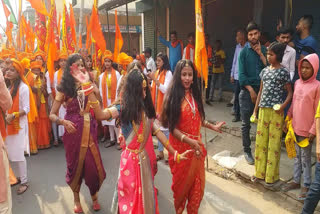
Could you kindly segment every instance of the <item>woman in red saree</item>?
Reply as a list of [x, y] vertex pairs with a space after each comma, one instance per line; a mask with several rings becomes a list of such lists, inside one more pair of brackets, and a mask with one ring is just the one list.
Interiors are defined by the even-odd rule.
[[152, 139], [152, 133], [162, 142], [169, 152], [175, 156], [175, 160], [178, 164], [181, 160], [185, 160], [186, 156], [190, 151], [186, 151], [180, 155], [170, 146], [169, 141], [154, 122], [156, 115], [146, 77], [136, 66], [134, 69], [127, 74], [126, 81], [123, 89], [120, 103], [119, 103], [107, 110], [112, 112], [113, 118], [119, 117], [122, 131], [121, 143], [123, 150], [121, 156], [118, 183], [114, 198], [112, 209], [112, 213], [128, 214], [132, 213], [147, 214], [155, 214], [159, 213], [157, 201], [157, 194], [154, 185], [154, 176], [156, 168], [156, 159]]
[[188, 159], [178, 164], [174, 161], [174, 156], [169, 153], [169, 163], [172, 175], [172, 186], [175, 210], [179, 214], [183, 212], [187, 201], [187, 210], [188, 214], [193, 214], [198, 212], [204, 192], [205, 182], [205, 170], [204, 163], [206, 155], [206, 150], [202, 141], [200, 131], [202, 126], [218, 132], [220, 132], [220, 129], [224, 122], [213, 125], [204, 120], [205, 116], [203, 105], [201, 97], [201, 92], [198, 86], [198, 80], [196, 71], [190, 60], [180, 60], [177, 64], [174, 74], [171, 87], [168, 92], [164, 105], [162, 115], [162, 122], [164, 127], [169, 127], [170, 133], [169, 139], [170, 143], [174, 149], [181, 153], [191, 149], [196, 151], [186, 155]]

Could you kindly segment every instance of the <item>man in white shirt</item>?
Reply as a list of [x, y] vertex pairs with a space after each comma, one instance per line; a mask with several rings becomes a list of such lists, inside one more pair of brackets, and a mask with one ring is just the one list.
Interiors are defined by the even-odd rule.
[[292, 35], [291, 34], [291, 30], [288, 28], [282, 28], [278, 31], [276, 39], [279, 42], [287, 45], [285, 50], [281, 65], [283, 66], [289, 71], [290, 75], [290, 80], [292, 81], [294, 77], [295, 73], [295, 68], [296, 54], [296, 50], [288, 45], [288, 44], [291, 40]]
[[145, 56], [146, 60], [146, 68], [148, 73], [151, 72], [155, 72], [157, 70], [155, 62], [151, 55], [152, 53], [152, 52], [151, 48], [147, 47], [148, 48], [145, 48], [144, 52], [143, 52]]

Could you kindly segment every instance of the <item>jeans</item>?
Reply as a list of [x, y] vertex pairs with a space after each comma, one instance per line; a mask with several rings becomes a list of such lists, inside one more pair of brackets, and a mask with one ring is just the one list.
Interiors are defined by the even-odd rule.
[[[295, 144], [296, 152], [297, 156], [294, 159], [294, 174], [293, 178], [295, 183], [299, 183], [300, 185], [301, 178], [301, 174], [303, 174], [304, 180], [303, 178], [304, 182], [303, 186], [309, 188], [311, 184], [311, 158], [312, 144], [309, 144], [307, 147], [303, 148]], [[299, 142], [305, 139], [305, 137], [303, 137], [297, 136], [297, 141]]]
[[[255, 104], [251, 102], [251, 97], [249, 92], [247, 89], [243, 88], [240, 92], [239, 97], [240, 110], [242, 123], [242, 128], [241, 126], [242, 134], [242, 140], [245, 154], [246, 153], [251, 153], [251, 147], [250, 149], [251, 144], [250, 133], [251, 126], [250, 122], [250, 118], [253, 113], [254, 108]], [[259, 87], [253, 87], [253, 88], [258, 95]]]
[[320, 199], [320, 163], [318, 162], [317, 161], [315, 168], [315, 177], [313, 182], [310, 187], [306, 200], [305, 199], [303, 209], [301, 213], [302, 214], [313, 214], [318, 203]]
[[[165, 149], [164, 148], [163, 144], [159, 141], [158, 142], [158, 151], [161, 152]], [[162, 131], [165, 135], [167, 138], [168, 140], [169, 138], [169, 132], [170, 134], [169, 130], [162, 130]]]
[[235, 115], [236, 118], [240, 118], [240, 108], [239, 99], [240, 89], [240, 85], [238, 80], [234, 80], [234, 104], [233, 108]]
[[211, 81], [210, 90], [209, 99], [213, 99], [214, 95], [214, 91], [216, 87], [217, 87], [219, 91], [218, 92], [218, 99], [221, 99], [222, 97], [222, 88], [224, 73], [213, 73]]

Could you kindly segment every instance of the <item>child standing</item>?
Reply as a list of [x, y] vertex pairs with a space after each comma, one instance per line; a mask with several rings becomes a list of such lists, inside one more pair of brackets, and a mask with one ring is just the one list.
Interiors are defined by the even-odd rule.
[[220, 40], [216, 40], [214, 47], [213, 66], [212, 70], [213, 74], [211, 81], [210, 91], [209, 98], [211, 102], [213, 102], [214, 92], [215, 88], [217, 87], [219, 91], [218, 94], [218, 100], [219, 102], [222, 101], [222, 88], [224, 73], [224, 65], [226, 57], [224, 50], [222, 50], [222, 41]]
[[[262, 70], [260, 74], [261, 82], [260, 87], [253, 115], [255, 118], [259, 108], [259, 115], [256, 138], [255, 161], [255, 176], [251, 179], [255, 182], [258, 178], [264, 180], [268, 185], [272, 186], [275, 182], [279, 180], [279, 172], [280, 152], [281, 146], [282, 126], [284, 121], [283, 112], [285, 108], [291, 100], [292, 96], [292, 89], [290, 83], [290, 79], [289, 72], [280, 64], [282, 60], [286, 46], [277, 42], [273, 42], [269, 47], [267, 53], [267, 59], [270, 65]], [[287, 96], [285, 101], [283, 97], [287, 90]]]
[[288, 114], [289, 119], [292, 119], [292, 125], [294, 133], [295, 133], [297, 142], [300, 142], [307, 137], [309, 142], [307, 146], [302, 147], [295, 142], [296, 156], [294, 164], [294, 172], [293, 181], [288, 183], [284, 186], [283, 191], [287, 191], [300, 188], [301, 175], [303, 174], [304, 181], [299, 198], [300, 200], [304, 200], [311, 184], [311, 158], [312, 142], [314, 141], [316, 133], [316, 124], [315, 117], [320, 95], [320, 82], [316, 78], [319, 66], [319, 59], [317, 54], [310, 54], [300, 61], [298, 68], [300, 79], [295, 82], [294, 94], [291, 107], [290, 108]]

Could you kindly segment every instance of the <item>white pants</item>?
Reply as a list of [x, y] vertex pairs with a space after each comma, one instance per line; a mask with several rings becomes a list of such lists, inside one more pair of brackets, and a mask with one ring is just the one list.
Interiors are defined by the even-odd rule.
[[119, 130], [120, 129], [116, 128], [116, 126], [109, 125], [108, 128], [109, 126], [110, 140], [111, 141], [116, 141], [118, 140]]
[[24, 161], [19, 161], [11, 162], [11, 165], [12, 169], [14, 172], [17, 178], [20, 178], [21, 184], [24, 184], [28, 182], [27, 175], [27, 163], [25, 158]]
[[1, 150], [3, 151], [0, 151], [1, 152], [3, 152], [3, 161], [5, 168], [6, 181], [7, 189], [7, 201], [0, 203], [0, 214], [12, 214], [12, 204], [11, 191], [9, 175], [9, 163], [8, 158], [6, 153], [2, 148]]

